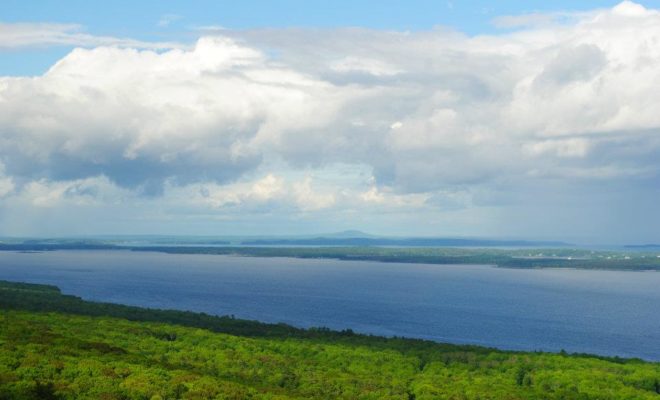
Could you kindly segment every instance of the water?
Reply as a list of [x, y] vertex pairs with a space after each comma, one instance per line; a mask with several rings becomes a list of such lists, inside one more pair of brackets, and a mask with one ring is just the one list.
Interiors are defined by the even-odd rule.
[[0, 279], [57, 285], [66, 293], [80, 296], [86, 299], [150, 307], [190, 310], [270, 322], [283, 322], [302, 327], [324, 326], [336, 329], [350, 328], [358, 332], [423, 338], [452, 343], [468, 343], [508, 349], [583, 352], [660, 361], [660, 272], [640, 272], [567, 270], [517, 270], [478, 266], [435, 265], [199, 255], [177, 255], [147, 252], [111, 251], [59, 251], [43, 253], [0, 252]]

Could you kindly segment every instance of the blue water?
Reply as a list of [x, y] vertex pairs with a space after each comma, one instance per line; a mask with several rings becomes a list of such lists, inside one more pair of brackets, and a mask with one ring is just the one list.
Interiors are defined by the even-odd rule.
[[405, 264], [280, 258], [259, 258], [209, 255], [176, 255], [147, 252], [112, 251], [58, 251], [42, 253], [0, 252], [0, 279], [55, 284], [65, 292], [88, 299], [151, 307], [189, 310], [271, 322], [283, 322], [302, 327], [323, 326], [338, 329], [351, 328], [358, 332], [423, 338], [452, 343], [468, 343], [508, 349], [583, 352], [660, 361], [660, 272], [642, 272], [563, 270], [513, 270], [486, 266]]

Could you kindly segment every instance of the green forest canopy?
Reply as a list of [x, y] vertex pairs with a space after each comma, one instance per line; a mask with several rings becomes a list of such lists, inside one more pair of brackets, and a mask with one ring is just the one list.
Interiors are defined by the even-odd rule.
[[480, 347], [451, 345], [418, 340], [357, 335], [350, 331], [337, 332], [324, 329], [304, 330], [281, 324], [269, 324], [187, 312], [155, 310], [85, 301], [76, 297], [63, 295], [53, 286], [0, 282], [0, 399], [375, 399], [660, 399], [660, 364], [596, 356], [502, 351]]

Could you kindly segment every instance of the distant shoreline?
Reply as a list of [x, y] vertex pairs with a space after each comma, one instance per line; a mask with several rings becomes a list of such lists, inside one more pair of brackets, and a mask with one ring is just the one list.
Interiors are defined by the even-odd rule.
[[111, 244], [87, 243], [65, 243], [61, 244], [47, 243], [18, 243], [16, 244], [0, 244], [0, 251], [12, 251], [30, 253], [63, 250], [123, 250], [141, 252], [157, 252], [169, 254], [188, 254], [233, 255], [256, 257], [287, 257], [303, 259], [329, 259], [349, 261], [370, 261], [392, 263], [451, 265], [489, 265], [501, 268], [524, 269], [539, 269], [550, 268], [627, 271], [660, 271], [660, 256], [652, 252], [628, 251], [598, 251], [569, 248], [544, 248], [540, 249], [528, 248], [505, 249], [497, 248], [417, 247], [341, 246], [326, 247], [216, 246], [123, 246]]

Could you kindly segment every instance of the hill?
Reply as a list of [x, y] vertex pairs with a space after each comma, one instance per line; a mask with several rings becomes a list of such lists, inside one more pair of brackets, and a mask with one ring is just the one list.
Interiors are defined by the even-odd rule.
[[416, 340], [358, 335], [350, 331], [336, 332], [321, 328], [305, 330], [281, 324], [270, 324], [178, 311], [156, 310], [87, 301], [63, 294], [54, 286], [0, 282], [0, 399], [325, 399], [657, 399], [660, 392], [660, 364], [586, 355], [510, 352], [474, 346], [459, 346]]

